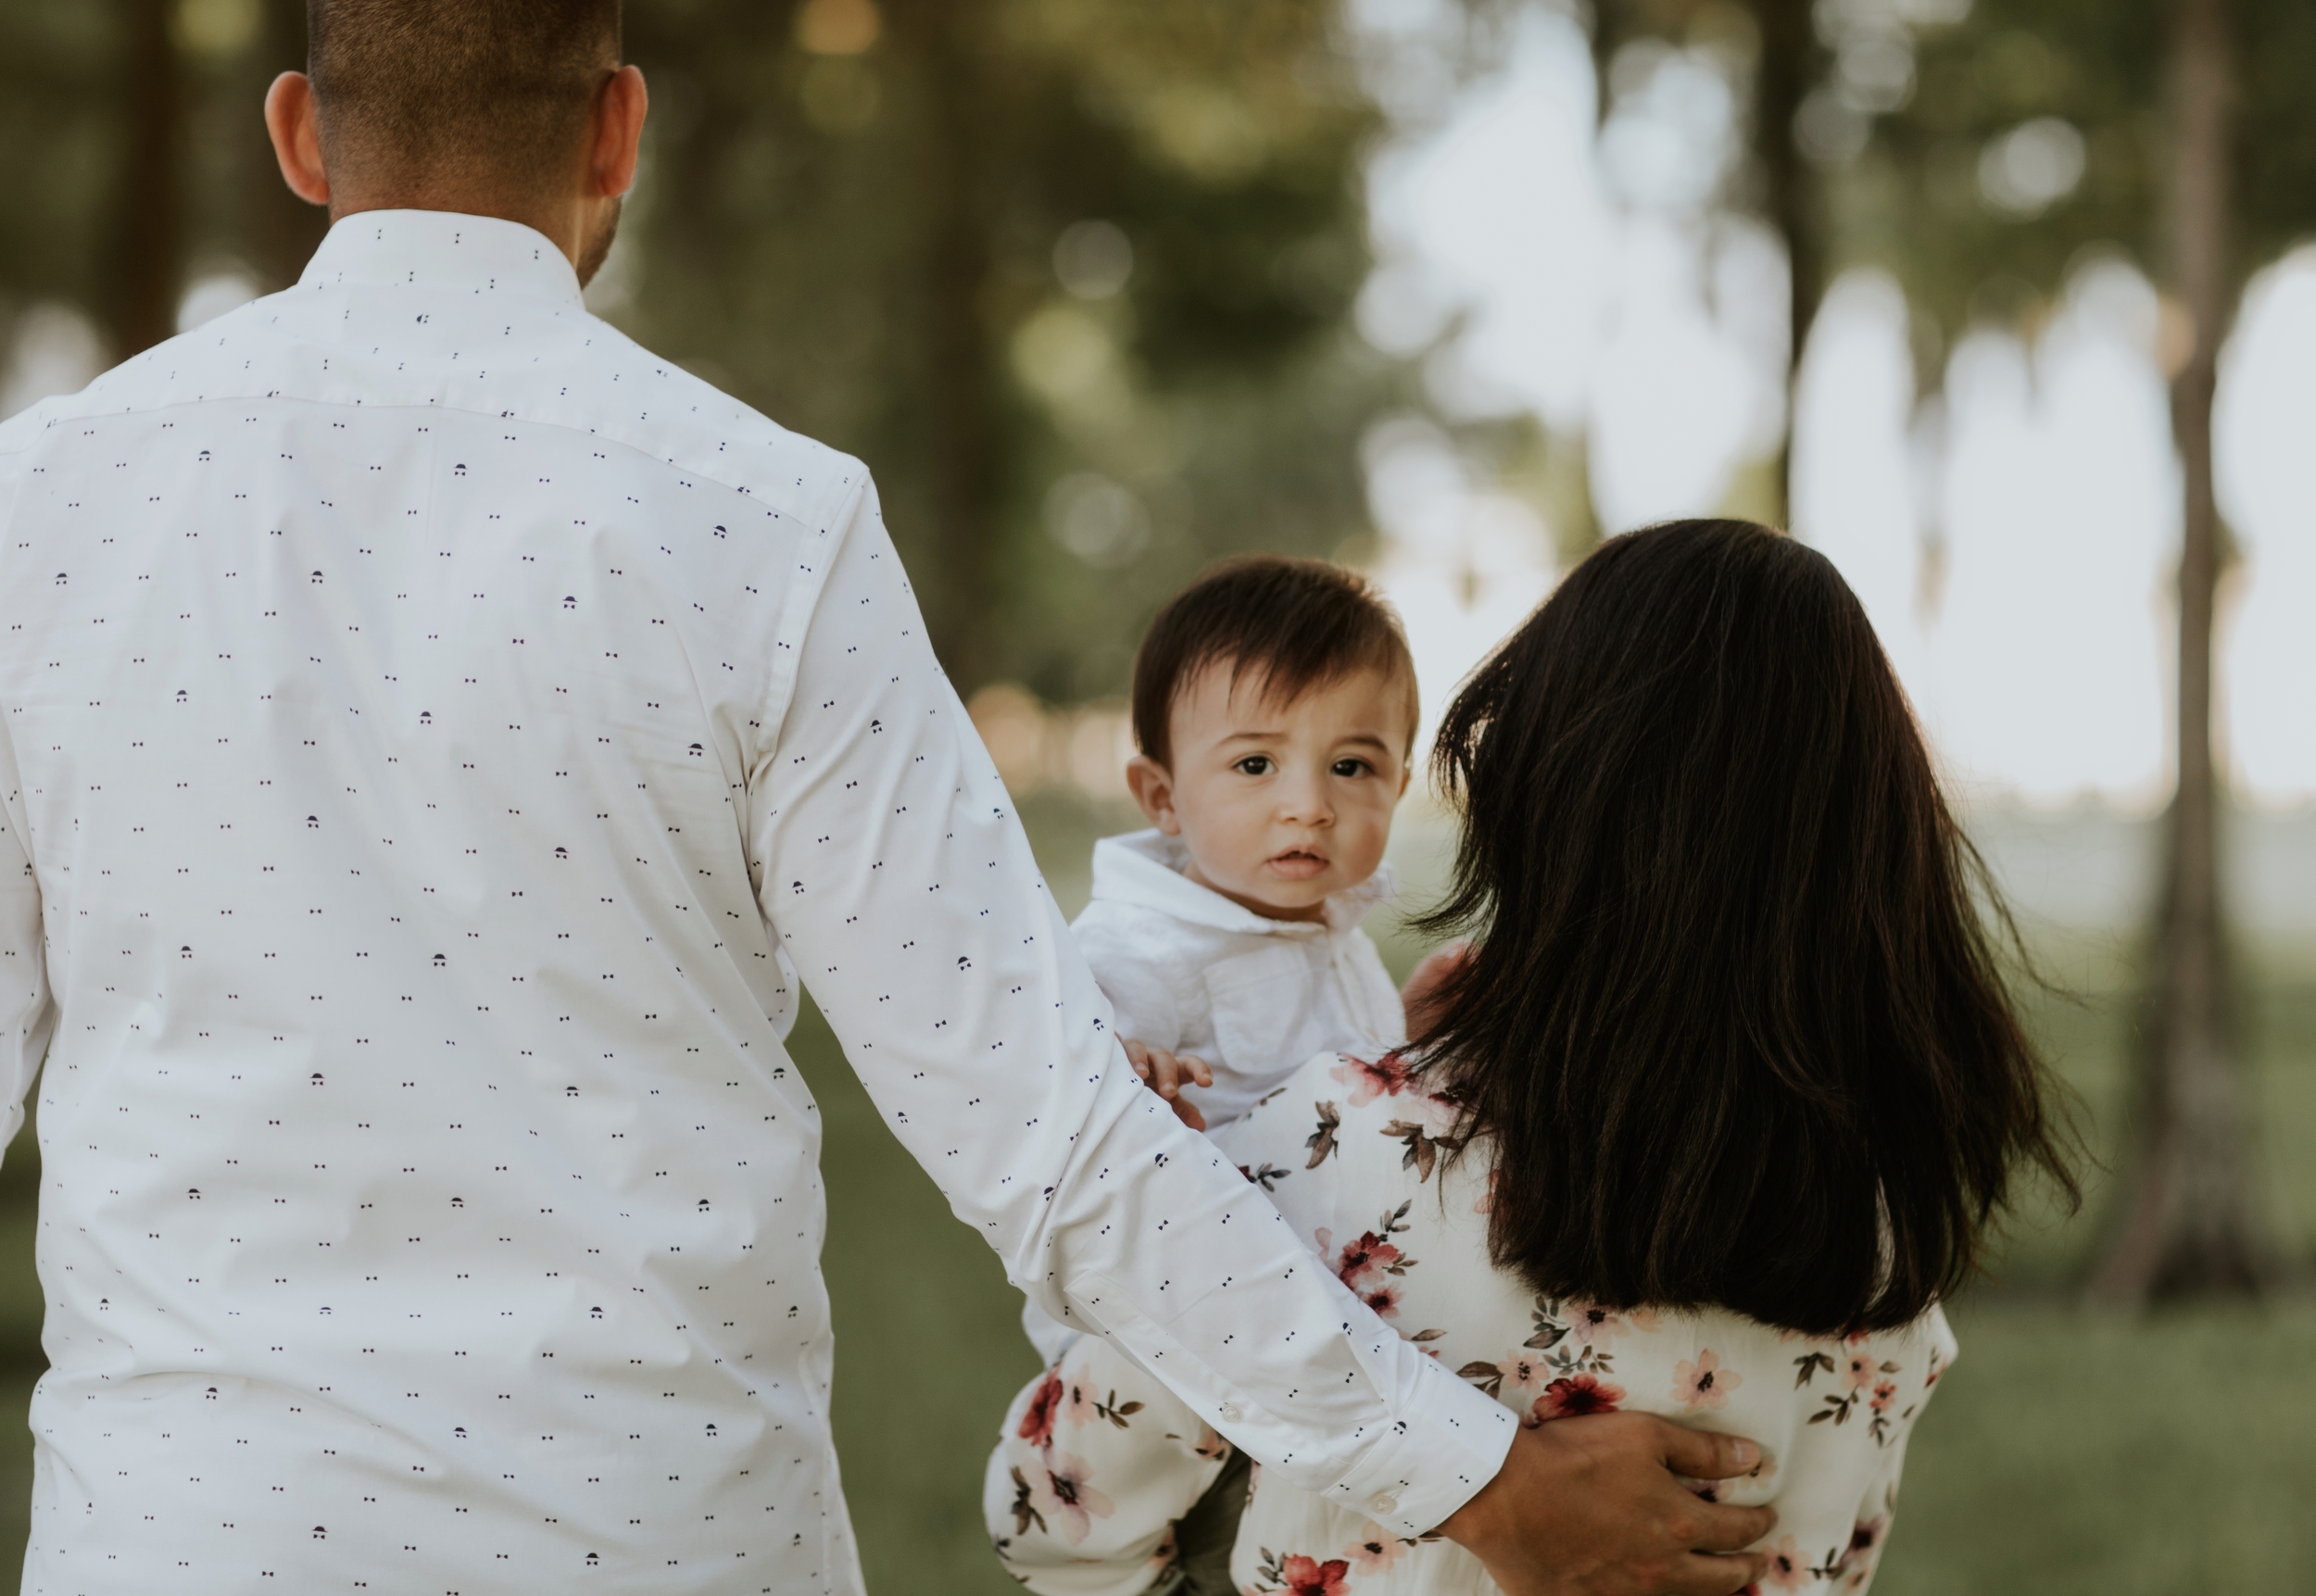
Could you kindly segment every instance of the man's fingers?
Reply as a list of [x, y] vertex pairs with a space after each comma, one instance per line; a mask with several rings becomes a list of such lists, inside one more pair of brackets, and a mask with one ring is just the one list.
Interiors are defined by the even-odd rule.
[[1710, 1480], [1751, 1474], [1762, 1459], [1758, 1447], [1749, 1439], [1689, 1429], [1659, 1419], [1659, 1443], [1661, 1459], [1675, 1473], [1691, 1478]]
[[1768, 1557], [1758, 1553], [1734, 1556], [1693, 1555], [1683, 1558], [1671, 1576], [1670, 1596], [1732, 1596], [1745, 1590], [1768, 1572]]
[[1700, 1527], [1693, 1535], [1691, 1550], [1702, 1552], [1734, 1552], [1749, 1547], [1769, 1533], [1776, 1522], [1776, 1513], [1768, 1507], [1722, 1504], [1701, 1504]]

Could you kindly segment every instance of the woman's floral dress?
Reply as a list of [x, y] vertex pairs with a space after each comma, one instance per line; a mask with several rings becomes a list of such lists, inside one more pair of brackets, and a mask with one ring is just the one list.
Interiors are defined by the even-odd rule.
[[[1533, 1425], [1617, 1410], [1654, 1412], [1694, 1427], [1748, 1436], [1764, 1449], [1756, 1474], [1710, 1489], [1722, 1501], [1777, 1505], [1766, 1592], [1857, 1593], [1867, 1589], [1888, 1533], [1909, 1428], [1956, 1350], [1940, 1311], [1897, 1331], [1816, 1340], [1723, 1312], [1613, 1311], [1580, 1301], [1540, 1299], [1489, 1263], [1486, 1235], [1491, 1174], [1482, 1150], [1451, 1162], [1454, 1112], [1416, 1086], [1400, 1060], [1315, 1059], [1215, 1138], [1354, 1293], [1391, 1325]], [[1015, 1577], [1041, 1596], [1138, 1596], [1166, 1577], [1174, 1563], [1174, 1527], [1220, 1473], [1231, 1448], [1155, 1379], [1097, 1336], [1082, 1337], [1013, 1402], [989, 1464], [984, 1507], [997, 1551]], [[1405, 1540], [1348, 1509], [1262, 1479], [1259, 1468], [1232, 1555], [1232, 1579], [1249, 1596], [1475, 1596], [1496, 1589], [1472, 1556], [1445, 1540]]]

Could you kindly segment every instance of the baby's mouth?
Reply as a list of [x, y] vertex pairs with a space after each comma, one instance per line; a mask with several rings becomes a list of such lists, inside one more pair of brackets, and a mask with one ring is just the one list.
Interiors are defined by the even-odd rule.
[[1329, 861], [1325, 856], [1307, 849], [1290, 849], [1274, 856], [1265, 862], [1276, 876], [1291, 881], [1308, 880], [1324, 873], [1329, 866]]

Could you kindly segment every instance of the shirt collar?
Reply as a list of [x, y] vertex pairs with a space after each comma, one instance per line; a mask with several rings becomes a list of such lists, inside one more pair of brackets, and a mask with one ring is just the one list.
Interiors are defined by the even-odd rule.
[[1346, 931], [1357, 926], [1372, 908], [1394, 895], [1396, 884], [1390, 865], [1380, 866], [1372, 877], [1327, 899], [1327, 924], [1278, 920], [1264, 916], [1195, 882], [1184, 874], [1189, 854], [1180, 840], [1151, 829], [1098, 841], [1094, 849], [1092, 898], [1159, 911], [1185, 923], [1229, 932], [1298, 936]]
[[384, 209], [349, 214], [334, 224], [300, 277], [302, 287], [407, 286], [496, 293], [577, 308], [582, 305], [581, 286], [570, 259], [547, 236], [527, 226], [502, 219], [441, 210]]

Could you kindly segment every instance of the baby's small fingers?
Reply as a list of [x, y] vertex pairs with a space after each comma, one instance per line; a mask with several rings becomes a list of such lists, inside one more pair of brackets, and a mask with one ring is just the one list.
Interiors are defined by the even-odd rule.
[[1184, 1074], [1181, 1061], [1166, 1049], [1153, 1047], [1146, 1049], [1150, 1066], [1146, 1078], [1153, 1088], [1170, 1097]]
[[1146, 1082], [1150, 1079], [1151, 1072], [1149, 1058], [1150, 1049], [1138, 1041], [1121, 1038], [1121, 1044], [1137, 1075]]
[[1189, 1128], [1202, 1133], [1207, 1127], [1203, 1115], [1197, 1106], [1188, 1099], [1174, 1097], [1171, 1100], [1171, 1106], [1178, 1119]]
[[1204, 1061], [1193, 1055], [1182, 1055], [1177, 1062], [1180, 1068], [1195, 1084], [1211, 1088], [1214, 1083], [1212, 1071]]

